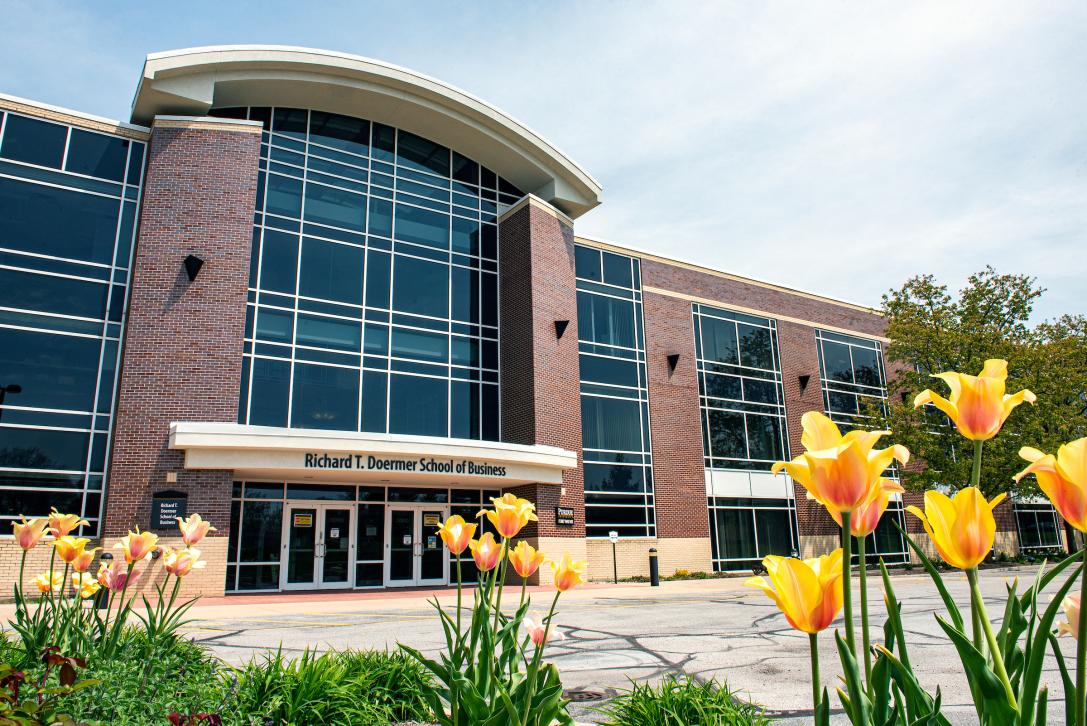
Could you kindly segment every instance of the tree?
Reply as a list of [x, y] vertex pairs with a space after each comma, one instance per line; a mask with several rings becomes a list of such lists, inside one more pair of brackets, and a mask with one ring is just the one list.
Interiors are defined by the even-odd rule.
[[1029, 496], [1038, 493], [1033, 476], [1016, 485], [1010, 477], [1027, 464], [1017, 456], [1020, 447], [1029, 445], [1054, 454], [1060, 444], [1087, 435], [1087, 317], [1068, 315], [1032, 326], [1029, 321], [1035, 302], [1045, 292], [1030, 276], [998, 274], [991, 266], [969, 277], [967, 285], [954, 297], [930, 275], [916, 276], [883, 296], [882, 308], [887, 320], [889, 401], [882, 414], [897, 443], [905, 444], [921, 464], [902, 472], [905, 487], [919, 490], [941, 485], [956, 489], [969, 485], [972, 449], [941, 412], [929, 406], [914, 410], [913, 397], [926, 387], [948, 396], [945, 384], [930, 375], [950, 370], [977, 375], [987, 358], [1003, 358], [1009, 362], [1008, 393], [1027, 387], [1039, 397], [1036, 403], [1015, 409], [999, 437], [986, 443], [980, 487], [989, 498], [1000, 492]]

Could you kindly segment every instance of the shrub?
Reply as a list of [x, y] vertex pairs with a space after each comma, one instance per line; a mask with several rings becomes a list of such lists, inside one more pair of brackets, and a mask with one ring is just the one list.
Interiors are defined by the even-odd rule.
[[682, 681], [670, 675], [657, 686], [633, 683], [631, 690], [613, 699], [598, 710], [604, 717], [604, 726], [688, 726], [695, 724], [702, 726], [762, 726], [771, 722], [756, 707], [735, 700], [728, 687], [713, 680], [701, 684], [687, 675]]

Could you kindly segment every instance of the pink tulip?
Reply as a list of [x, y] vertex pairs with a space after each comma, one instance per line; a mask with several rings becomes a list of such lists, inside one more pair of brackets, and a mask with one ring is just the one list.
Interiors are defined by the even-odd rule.
[[545, 637], [547, 642], [564, 640], [565, 636], [556, 629], [550, 629], [542, 622], [538, 622], [530, 617], [525, 617], [523, 621], [524, 626], [533, 644], [539, 647], [545, 643]]
[[[97, 574], [97, 579], [100, 585], [111, 591], [119, 591], [124, 589], [126, 582], [128, 578], [127, 567], [122, 561], [118, 560], [113, 563], [112, 567], [108, 567], [104, 562], [101, 564]], [[134, 575], [133, 581], [136, 579]]]

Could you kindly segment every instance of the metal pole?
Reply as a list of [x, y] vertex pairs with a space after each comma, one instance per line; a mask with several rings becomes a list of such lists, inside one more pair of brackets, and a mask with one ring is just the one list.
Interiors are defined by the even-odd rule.
[[652, 587], [659, 587], [660, 583], [658, 556], [656, 548], [649, 548], [649, 561], [650, 583]]
[[616, 544], [613, 540], [612, 544], [613, 552], [613, 583], [617, 584], [618, 580], [617, 573], [617, 563]]

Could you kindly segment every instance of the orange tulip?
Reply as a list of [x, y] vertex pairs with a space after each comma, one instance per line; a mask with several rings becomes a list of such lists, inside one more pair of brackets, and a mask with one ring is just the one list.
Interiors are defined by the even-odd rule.
[[138, 527], [135, 532], [131, 531], [116, 544], [113, 548], [122, 548], [126, 563], [130, 565], [144, 559], [149, 559], [157, 546], [158, 536], [150, 532], [140, 532]]
[[565, 592], [586, 582], [587, 561], [573, 561], [568, 553], [564, 553], [560, 561], [556, 562], [552, 561], [551, 566], [553, 571], [555, 587], [560, 592]]
[[1079, 626], [1081, 598], [1077, 593], [1066, 597], [1062, 602], [1062, 606], [1068, 619], [1067, 622], [1058, 622], [1058, 635], [1071, 634], [1075, 639], [1079, 640], [1079, 634], [1078, 630]]
[[954, 567], [965, 570], [976, 568], [993, 548], [996, 526], [993, 510], [1007, 495], [1003, 492], [988, 502], [977, 487], [968, 487], [957, 492], [953, 499], [937, 491], [927, 491], [924, 496], [925, 512], [912, 505], [905, 508], [920, 519], [943, 560]]
[[60, 592], [64, 584], [64, 578], [62, 573], [56, 573], [51, 575], [47, 573], [42, 573], [35, 577], [34, 582], [38, 589], [42, 593], [48, 593], [52, 590], [54, 592]]
[[37, 546], [45, 534], [47, 527], [47, 521], [43, 519], [32, 519], [27, 521], [24, 515], [21, 522], [12, 522], [14, 537], [16, 542], [25, 552]]
[[499, 562], [506, 547], [497, 543], [492, 533], [488, 532], [478, 539], [470, 540], [469, 547], [478, 569], [482, 572], [491, 571]]
[[762, 577], [753, 577], [746, 580], [744, 585], [759, 588], [777, 605], [793, 628], [811, 634], [817, 633], [827, 628], [833, 621], [843, 606], [843, 553], [840, 548], [827, 555], [807, 560], [770, 555], [762, 559], [771, 582]]
[[89, 550], [85, 549], [77, 554], [71, 561], [71, 565], [74, 571], [79, 573], [88, 571], [95, 557], [95, 553], [102, 548], [95, 547]]
[[[851, 534], [855, 537], [862, 538], [874, 532], [887, 508], [891, 499], [891, 495], [895, 493], [901, 493], [905, 490], [900, 484], [889, 479], [881, 478], [879, 486], [872, 491], [872, 497], [852, 512], [850, 523]], [[836, 510], [830, 510], [831, 517], [841, 526], [842, 522], [842, 514]]]
[[86, 572], [76, 572], [71, 575], [72, 586], [77, 590], [80, 598], [85, 599], [91, 597], [101, 589], [100, 585], [93, 576]]
[[939, 373], [932, 377], [944, 380], [950, 390], [950, 399], [946, 399], [930, 390], [923, 391], [914, 399], [915, 408], [930, 403], [945, 413], [955, 424], [961, 434], [969, 440], [984, 441], [995, 437], [1013, 409], [1024, 402], [1035, 403], [1036, 395], [1025, 389], [1011, 395], [1006, 395], [1007, 361], [999, 359], [989, 359], [978, 377], [954, 372]]
[[494, 510], [481, 510], [477, 516], [486, 515], [501, 537], [508, 539], [517, 535], [529, 521], [538, 521], [534, 504], [511, 493], [506, 493], [501, 497], [492, 499]]
[[205, 537], [209, 531], [218, 531], [208, 522], [203, 520], [200, 514], [194, 513], [186, 519], [179, 517], [176, 518], [182, 535], [183, 542], [188, 546], [195, 545]]
[[1021, 448], [1019, 453], [1022, 458], [1032, 463], [1013, 478], [1017, 481], [1030, 474], [1035, 474], [1039, 486], [1065, 520], [1080, 532], [1087, 532], [1087, 438], [1081, 438], [1059, 447], [1057, 455], [1047, 454], [1030, 447]]
[[524, 540], [520, 540], [514, 549], [510, 550], [508, 556], [509, 561], [518, 575], [523, 578], [527, 578], [533, 575], [544, 561], [546, 557], [543, 553], [536, 550]]
[[76, 538], [69, 535], [66, 535], [54, 540], [53, 545], [57, 555], [66, 563], [71, 564], [83, 553], [86, 546], [91, 541], [86, 538]]
[[168, 573], [172, 574], [179, 578], [187, 575], [194, 569], [201, 569], [206, 566], [206, 562], [199, 559], [201, 553], [199, 549], [191, 547], [179, 550], [165, 547], [163, 558], [164, 567]]
[[452, 515], [438, 528], [438, 533], [452, 554], [460, 555], [468, 546], [477, 529], [478, 525], [473, 523], [469, 524], [459, 515]]
[[910, 454], [904, 446], [897, 445], [884, 449], [874, 449], [875, 442], [890, 432], [854, 430], [842, 435], [837, 425], [825, 415], [816, 411], [809, 411], [802, 416], [804, 453], [789, 462], [776, 462], [771, 469], [774, 474], [784, 470], [807, 490], [809, 498], [817, 500], [831, 512], [852, 512], [874, 497], [883, 472], [896, 459], [904, 465], [908, 462]]
[[81, 526], [89, 526], [88, 522], [73, 514], [61, 514], [54, 508], [51, 512], [48, 518], [49, 524], [49, 532], [56, 538], [62, 537]]

